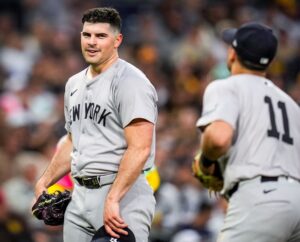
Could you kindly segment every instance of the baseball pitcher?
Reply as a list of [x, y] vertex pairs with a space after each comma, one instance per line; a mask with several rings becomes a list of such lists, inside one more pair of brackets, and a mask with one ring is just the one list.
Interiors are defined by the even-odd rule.
[[[121, 25], [121, 19], [119, 14], [114, 8], [95, 8], [85, 12], [82, 18], [81, 47], [83, 56], [89, 66], [69, 79], [66, 85], [65, 94], [65, 110], [66, 128], [68, 135], [64, 141], [60, 150], [53, 158], [49, 166], [36, 185], [36, 193], [37, 197], [60, 178], [70, 171], [75, 182], [72, 198], [66, 210], [64, 220], [64, 242], [90, 242], [98, 228], [104, 228], [106, 237], [102, 241], [130, 241], [147, 242], [155, 206], [153, 191], [145, 178], [144, 171], [152, 168], [154, 161], [155, 135], [155, 125], [157, 118], [157, 95], [153, 86], [144, 74], [137, 68], [118, 57], [118, 48], [122, 42]], [[133, 231], [129, 236], [128, 231]]]

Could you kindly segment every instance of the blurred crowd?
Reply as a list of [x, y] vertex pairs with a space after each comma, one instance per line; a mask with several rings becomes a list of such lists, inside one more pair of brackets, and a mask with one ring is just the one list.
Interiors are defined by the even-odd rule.
[[146, 0], [109, 0], [105, 1], [87, 0], [0, 0], [0, 189], [0, 241], [15, 242], [61, 242], [62, 227], [48, 227], [32, 217], [30, 210], [34, 194], [34, 184], [51, 159], [58, 141], [66, 132], [64, 128], [63, 97], [65, 84], [69, 77], [87, 66], [81, 57], [80, 42], [81, 18], [83, 11], [89, 8], [103, 6], [111, 6], [118, 9], [123, 19], [123, 28], [124, 40], [120, 50], [120, 57], [141, 68], [156, 87], [159, 98], [159, 114], [157, 128], [157, 141], [156, 162], [161, 178], [160, 188], [156, 191], [157, 207], [151, 234], [151, 242], [215, 242], [226, 211], [226, 202], [222, 199], [209, 196], [192, 175], [190, 165], [199, 143], [199, 133], [195, 127], [196, 120], [201, 114], [203, 92], [208, 83], [216, 79], [224, 78], [229, 75], [226, 65], [227, 46], [220, 40], [220, 32], [225, 28], [238, 26], [249, 21], [258, 21], [272, 27], [279, 39], [279, 47], [277, 56], [270, 69], [268, 77], [300, 104], [300, 3], [296, 0]]

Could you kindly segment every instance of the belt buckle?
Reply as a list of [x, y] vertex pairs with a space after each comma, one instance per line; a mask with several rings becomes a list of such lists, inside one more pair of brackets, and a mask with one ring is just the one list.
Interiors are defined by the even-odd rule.
[[85, 187], [90, 188], [96, 188], [100, 186], [99, 181], [98, 183], [98, 179], [96, 179], [93, 177], [85, 177], [87, 178], [83, 178], [83, 183]]
[[75, 179], [78, 183], [78, 184], [82, 186], [83, 184], [82, 179], [79, 177], [75, 177]]
[[89, 186], [88, 181], [91, 179], [84, 177], [82, 177], [82, 184], [84, 187], [88, 187]]

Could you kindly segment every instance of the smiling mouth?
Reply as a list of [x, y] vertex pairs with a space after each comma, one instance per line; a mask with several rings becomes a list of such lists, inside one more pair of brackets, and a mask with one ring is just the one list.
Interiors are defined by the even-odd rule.
[[95, 54], [99, 52], [100, 51], [94, 50], [87, 50], [85, 51], [89, 54]]

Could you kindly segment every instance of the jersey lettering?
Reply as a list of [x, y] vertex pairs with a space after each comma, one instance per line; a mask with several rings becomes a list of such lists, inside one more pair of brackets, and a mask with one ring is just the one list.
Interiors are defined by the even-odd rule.
[[[283, 123], [284, 132], [281, 139], [284, 142], [288, 144], [293, 145], [293, 139], [290, 135], [290, 133], [288, 117], [285, 103], [280, 101], [277, 104], [279, 109], [281, 110], [282, 119]], [[270, 137], [273, 137], [277, 139], [281, 138], [280, 137], [280, 133], [279, 132], [276, 124], [275, 113], [272, 100], [269, 96], [265, 96], [264, 101], [268, 104], [270, 117], [271, 127], [272, 128], [267, 131], [267, 135]]]
[[[97, 104], [93, 103], [85, 103], [84, 106], [84, 113], [83, 115], [84, 119], [89, 119], [94, 121], [101, 125], [101, 122], [103, 126], [106, 126], [106, 122], [107, 118], [111, 113], [111, 112], [104, 108], [101, 108], [101, 106]], [[74, 122], [80, 120], [81, 116], [80, 109], [81, 111], [81, 105], [79, 104], [75, 105], [74, 105], [70, 110], [72, 122]]]
[[73, 122], [77, 120], [75, 119], [79, 120], [80, 112], [80, 104], [79, 104], [75, 106], [73, 106], [71, 110], [72, 110], [72, 120]]
[[98, 123], [99, 125], [102, 120], [103, 122], [103, 126], [105, 126], [106, 121], [106, 117], [111, 114], [111, 112], [107, 112], [106, 114], [106, 111], [108, 110], [104, 109], [98, 121]]
[[85, 103], [85, 119], [87, 119], [88, 114], [90, 114], [89, 118], [92, 119], [91, 115], [93, 112], [94, 107], [94, 103]]
[[95, 121], [95, 117], [97, 117], [100, 110], [101, 109], [99, 105], [96, 105], [94, 111], [93, 121], [94, 119]]

